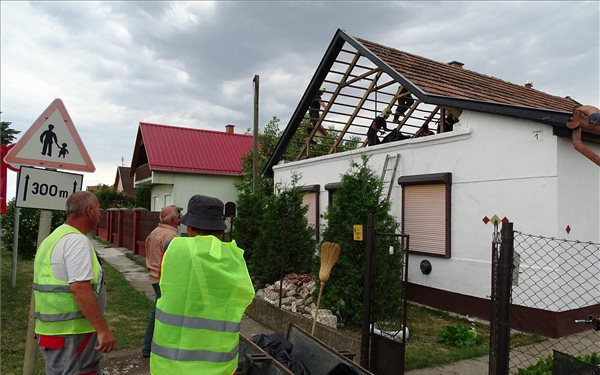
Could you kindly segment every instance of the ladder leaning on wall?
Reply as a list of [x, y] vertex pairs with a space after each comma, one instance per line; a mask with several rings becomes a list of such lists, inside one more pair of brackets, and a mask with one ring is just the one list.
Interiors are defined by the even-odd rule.
[[[385, 200], [389, 200], [394, 183], [394, 181], [400, 158], [400, 154], [388, 154], [387, 153], [382, 172], [381, 179], [383, 187], [382, 192], [386, 192]], [[391, 171], [391, 176], [388, 180], [386, 178], [389, 174]]]

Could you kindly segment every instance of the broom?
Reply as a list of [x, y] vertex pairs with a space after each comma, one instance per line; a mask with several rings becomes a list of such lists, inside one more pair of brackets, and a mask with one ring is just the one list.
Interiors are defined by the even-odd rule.
[[321, 246], [321, 264], [319, 274], [320, 284], [320, 288], [313, 323], [311, 333], [314, 336], [316, 325], [317, 316], [319, 309], [320, 302], [324, 285], [329, 279], [330, 273], [333, 267], [336, 263], [339, 257], [340, 253], [340, 247], [337, 243], [329, 242], [324, 242]]

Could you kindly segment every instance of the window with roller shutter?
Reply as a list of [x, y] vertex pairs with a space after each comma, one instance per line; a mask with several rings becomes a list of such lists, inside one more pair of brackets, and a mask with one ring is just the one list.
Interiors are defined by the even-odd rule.
[[402, 221], [403, 233], [410, 235], [410, 252], [446, 257], [450, 257], [450, 218], [451, 174], [447, 173], [405, 176], [399, 178], [398, 182], [402, 187]]
[[306, 214], [308, 225], [315, 229], [315, 235], [314, 239], [318, 241], [320, 237], [319, 232], [320, 232], [319, 228], [320, 224], [319, 215], [319, 193], [320, 185], [301, 186], [301, 188], [303, 191], [303, 204], [308, 206], [308, 210]]

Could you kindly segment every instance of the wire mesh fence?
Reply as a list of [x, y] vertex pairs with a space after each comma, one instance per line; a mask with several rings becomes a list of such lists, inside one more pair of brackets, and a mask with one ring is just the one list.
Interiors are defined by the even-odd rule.
[[581, 361], [570, 355], [555, 350], [553, 356], [552, 375], [600, 375], [600, 368], [599, 366]]
[[588, 313], [600, 317], [600, 244], [537, 236], [514, 231], [514, 263], [516, 267], [513, 274], [512, 305], [510, 319], [511, 328], [555, 338], [550, 338], [534, 345], [512, 349], [510, 356], [510, 373], [516, 373], [518, 368], [524, 368], [552, 354], [552, 350], [557, 350], [570, 355], [579, 355], [600, 352], [600, 332], [592, 330], [592, 326], [584, 325], [579, 326], [573, 321], [587, 317]]

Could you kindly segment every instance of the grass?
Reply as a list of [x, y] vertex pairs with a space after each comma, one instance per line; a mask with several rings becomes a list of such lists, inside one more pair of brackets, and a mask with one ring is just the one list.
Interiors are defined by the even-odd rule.
[[[407, 324], [409, 331], [409, 339], [407, 343], [405, 357], [405, 371], [442, 365], [465, 359], [487, 356], [489, 352], [489, 326], [481, 323], [471, 323], [467, 319], [449, 314], [445, 312], [409, 303], [408, 307]], [[442, 328], [457, 323], [461, 323], [469, 326], [473, 325], [480, 338], [476, 345], [464, 348], [453, 347], [438, 342], [438, 333]], [[511, 347], [533, 344], [546, 339], [541, 336], [518, 333], [511, 336]], [[351, 334], [360, 337], [360, 328], [349, 328], [345, 331], [351, 331]], [[393, 331], [393, 323], [387, 322], [388, 328]]]
[[[6, 375], [20, 375], [22, 370], [31, 292], [31, 285], [33, 278], [33, 260], [19, 260], [16, 287], [11, 287], [11, 252], [1, 251], [1, 288], [2, 296], [0, 309], [1, 357], [0, 373]], [[153, 304], [144, 294], [134, 289], [119, 272], [107, 263], [103, 262], [108, 293], [108, 305], [106, 315], [110, 328], [117, 339], [117, 349], [141, 348], [148, 318]], [[35, 375], [44, 375], [43, 361], [38, 354]]]
[[[407, 326], [411, 329], [406, 351], [406, 370], [442, 365], [465, 359], [489, 355], [489, 326], [481, 323], [472, 323], [464, 318], [450, 315], [445, 312], [416, 305], [409, 304]], [[463, 348], [458, 348], [438, 343], [438, 333], [442, 327], [458, 323], [474, 327], [480, 338], [475, 346]], [[519, 333], [511, 335], [511, 347], [531, 344], [545, 340], [542, 336]]]

